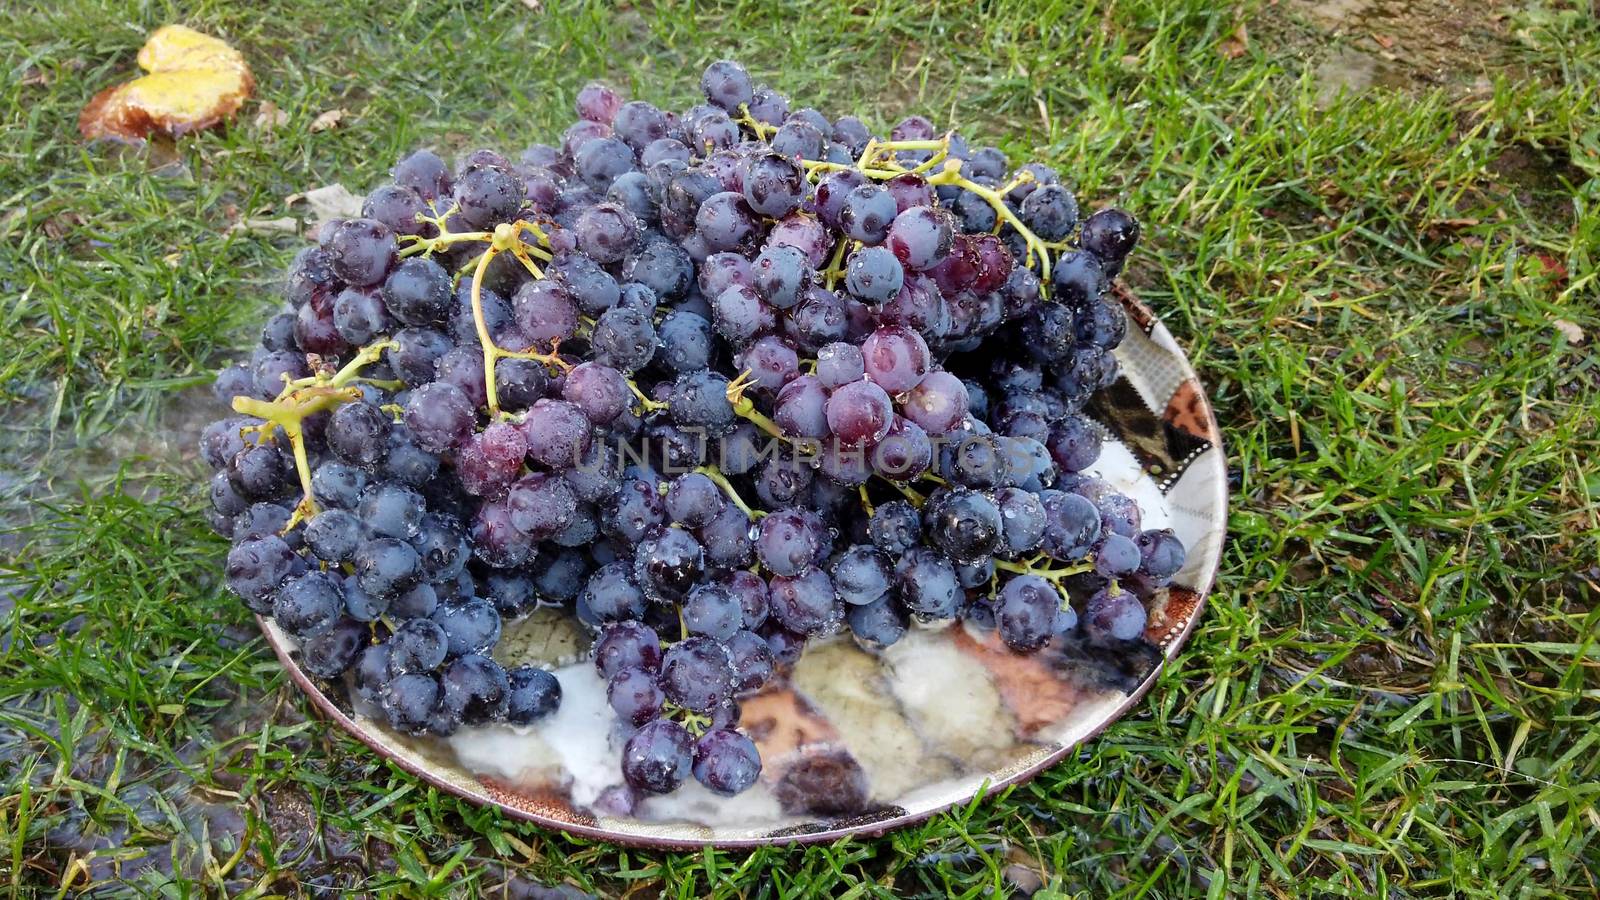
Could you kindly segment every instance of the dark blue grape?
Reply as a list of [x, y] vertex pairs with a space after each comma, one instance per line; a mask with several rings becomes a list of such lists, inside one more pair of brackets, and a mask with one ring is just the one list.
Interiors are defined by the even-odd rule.
[[297, 558], [284, 540], [276, 536], [269, 536], [241, 543], [229, 550], [224, 571], [228, 588], [243, 599], [253, 612], [266, 613], [271, 607], [271, 597], [281, 583], [294, 571]]
[[608, 702], [620, 720], [634, 727], [641, 726], [660, 717], [665, 697], [657, 685], [655, 674], [637, 668], [624, 668], [608, 679], [607, 692]]
[[900, 557], [896, 566], [895, 584], [902, 601], [910, 612], [923, 620], [934, 621], [952, 618], [956, 613], [961, 592], [955, 568], [950, 560], [933, 550], [925, 547], [913, 547]]
[[420, 557], [408, 543], [392, 538], [376, 538], [364, 542], [355, 552], [353, 561], [362, 591], [378, 597], [392, 597], [408, 590], [420, 581], [422, 573]]
[[900, 556], [922, 541], [922, 521], [920, 512], [908, 502], [903, 500], [895, 500], [876, 506], [869, 519], [868, 534], [874, 546], [893, 557]]
[[864, 545], [853, 545], [831, 563], [832, 582], [838, 596], [848, 604], [865, 605], [874, 602], [884, 596], [890, 588], [892, 571], [888, 558], [876, 548]]
[[600, 638], [595, 645], [595, 662], [597, 670], [602, 677], [608, 678], [625, 668], [640, 668], [652, 672], [659, 671], [662, 659], [661, 644], [656, 632], [642, 622], [625, 620], [605, 627]]
[[399, 675], [387, 681], [382, 691], [382, 703], [390, 725], [397, 730], [409, 734], [420, 734], [426, 731], [439, 705], [441, 690], [438, 680], [434, 675], [414, 672]]
[[453, 720], [468, 725], [479, 725], [506, 717], [509, 706], [510, 683], [507, 673], [498, 663], [481, 654], [468, 654], [449, 663], [440, 674], [442, 711]]
[[770, 616], [787, 629], [801, 635], [827, 634], [837, 630], [843, 621], [844, 605], [837, 597], [831, 581], [823, 570], [810, 566], [793, 576], [775, 575], [769, 581]]
[[674, 791], [689, 777], [692, 765], [693, 738], [682, 726], [667, 720], [658, 719], [644, 725], [628, 739], [623, 749], [622, 772], [628, 784], [637, 790], [649, 793], [664, 794]]
[[559, 707], [563, 693], [559, 682], [551, 673], [533, 666], [525, 665], [507, 671], [509, 687], [507, 695], [506, 721], [515, 725], [527, 725], [553, 714]]
[[908, 617], [896, 600], [887, 595], [867, 604], [849, 606], [846, 611], [846, 620], [857, 642], [871, 649], [880, 649], [890, 646], [904, 636], [908, 626]]
[[314, 676], [323, 679], [334, 679], [351, 667], [369, 643], [369, 628], [363, 623], [345, 617], [325, 631], [306, 640], [301, 647], [301, 667]]
[[1043, 646], [1056, 631], [1056, 619], [1063, 602], [1059, 590], [1043, 578], [1033, 575], [1019, 575], [1008, 580], [1002, 588], [995, 607], [996, 626], [1002, 639], [1012, 650], [1019, 652], [1031, 652]]
[[429, 617], [442, 628], [447, 638], [448, 657], [453, 658], [472, 653], [485, 653], [492, 649], [498, 640], [501, 632], [500, 616], [492, 603], [482, 600], [473, 600], [458, 604], [442, 605]]
[[634, 578], [648, 598], [658, 603], [674, 603], [682, 601], [704, 572], [704, 549], [690, 532], [676, 526], [671, 526], [639, 542], [634, 569]]
[[667, 648], [662, 657], [659, 684], [667, 700], [690, 712], [708, 713], [729, 699], [733, 690], [733, 670], [726, 651], [715, 639], [702, 636], [691, 636]]
[[692, 769], [695, 779], [713, 792], [723, 796], [732, 796], [740, 793], [752, 786], [758, 778], [762, 767], [759, 752], [750, 738], [738, 732], [725, 729], [713, 729], [701, 736], [694, 744]]
[[390, 639], [389, 667], [392, 675], [413, 672], [433, 672], [446, 661], [449, 642], [448, 635], [437, 622], [426, 618], [415, 618], [402, 623]]

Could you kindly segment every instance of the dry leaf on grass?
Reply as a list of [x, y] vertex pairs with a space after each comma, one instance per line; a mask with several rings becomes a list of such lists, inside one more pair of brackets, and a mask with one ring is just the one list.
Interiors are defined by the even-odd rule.
[[339, 108], [326, 111], [318, 115], [311, 124], [309, 130], [314, 133], [331, 129], [339, 125], [348, 114], [347, 110]]
[[260, 106], [254, 120], [254, 125], [257, 129], [268, 132], [287, 124], [290, 116], [271, 101], [264, 101]]
[[1237, 59], [1247, 51], [1249, 44], [1249, 37], [1245, 23], [1240, 23], [1229, 38], [1225, 39], [1219, 46], [1220, 53], [1230, 59]]
[[138, 55], [138, 64], [150, 74], [103, 90], [87, 103], [79, 117], [79, 129], [86, 139], [106, 138], [132, 143], [140, 142], [156, 131], [176, 136], [215, 125], [234, 114], [254, 89], [253, 75], [240, 53], [221, 40], [179, 25], [167, 25], [153, 32]]
[[534, 12], [538, 12], [542, 11], [542, 5], [540, 0], [521, 0], [522, 4], [528, 9]]
[[1575, 345], [1583, 343], [1585, 334], [1581, 327], [1575, 323], [1564, 319], [1553, 319], [1552, 324], [1567, 339], [1568, 343]]
[[287, 206], [303, 200], [309, 207], [314, 220], [317, 224], [334, 219], [355, 218], [360, 216], [364, 198], [351, 193], [341, 184], [336, 183], [285, 198]]
[[235, 223], [228, 228], [229, 233], [245, 232], [250, 233], [284, 233], [295, 234], [300, 232], [300, 221], [291, 217], [278, 217], [276, 218], [250, 218], [241, 220]]

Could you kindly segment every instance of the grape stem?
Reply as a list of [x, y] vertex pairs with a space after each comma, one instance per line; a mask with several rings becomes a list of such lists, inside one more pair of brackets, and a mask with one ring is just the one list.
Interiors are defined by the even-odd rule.
[[699, 737], [711, 726], [711, 718], [707, 715], [693, 712], [669, 701], [663, 704], [662, 717], [680, 723], [692, 736]]
[[768, 515], [766, 511], [752, 508], [744, 501], [735, 488], [727, 478], [720, 470], [713, 466], [699, 466], [694, 471], [705, 476], [718, 486], [728, 497], [733, 504], [750, 519], [758, 519]]
[[1037, 568], [1032, 563], [1040, 557], [1035, 557], [1033, 561], [1019, 562], [995, 558], [994, 563], [997, 570], [1023, 575], [1032, 575], [1052, 581], [1058, 581], [1074, 575], [1092, 571], [1095, 563], [1092, 558], [1085, 562], [1075, 565], [1059, 568]]
[[[750, 370], [745, 370], [741, 375], [729, 384], [726, 393], [735, 413], [751, 422], [768, 435], [784, 442], [792, 447], [801, 447], [801, 441], [787, 436], [773, 420], [755, 409], [754, 402], [743, 393], [752, 383]], [[923, 495], [906, 485], [877, 473], [872, 474], [894, 486], [917, 508], [921, 508], [926, 499]], [[812, 443], [813, 451], [816, 445]]]
[[272, 401], [245, 396], [234, 396], [231, 405], [236, 412], [261, 419], [261, 424], [248, 427], [240, 432], [254, 431], [263, 439], [270, 437], [273, 431], [281, 430], [290, 443], [303, 495], [285, 527], [284, 532], [319, 512], [312, 489], [310, 465], [305, 447], [303, 422], [309, 416], [361, 398], [363, 392], [352, 383], [359, 380], [360, 371], [380, 358], [384, 350], [398, 346], [393, 341], [384, 339], [362, 348], [350, 362], [336, 372], [286, 381], [284, 390]]
[[740, 114], [732, 120], [736, 123], [750, 129], [761, 139], [767, 139], [778, 131], [776, 127], [768, 125], [757, 120], [750, 114], [748, 104], [741, 103], [738, 110]]
[[827, 288], [833, 290], [838, 280], [845, 275], [842, 266], [845, 252], [851, 240], [841, 235], [826, 269], [822, 273], [825, 278]]
[[[1042, 282], [1049, 284], [1051, 268], [1050, 250], [1065, 251], [1065, 243], [1048, 244], [1028, 228], [1005, 201], [1005, 195], [1013, 189], [1036, 180], [1031, 172], [1022, 171], [1008, 184], [997, 190], [975, 182], [962, 174], [962, 159], [948, 157], [951, 135], [947, 133], [943, 138], [934, 140], [885, 141], [869, 140], [857, 162], [851, 165], [817, 160], [800, 160], [809, 177], [824, 172], [854, 169], [875, 180], [888, 180], [907, 173], [920, 174], [939, 169], [925, 179], [930, 186], [953, 186], [973, 193], [985, 200], [995, 211], [1000, 222], [1014, 228], [1023, 239], [1026, 249], [1024, 266], [1031, 266], [1037, 256]], [[903, 168], [893, 159], [892, 153], [904, 150], [933, 150], [935, 155], [912, 169]]]
[[482, 282], [489, 263], [500, 252], [509, 252], [526, 266], [535, 278], [544, 278], [543, 273], [525, 252], [530, 249], [519, 238], [520, 231], [527, 229], [538, 235], [542, 235], [537, 226], [523, 220], [513, 223], [496, 226], [489, 246], [478, 259], [478, 263], [473, 273], [470, 296], [474, 322], [483, 353], [487, 404], [491, 417], [497, 418], [502, 414], [497, 394], [495, 371], [498, 360], [502, 358], [531, 359], [566, 372], [573, 367], [558, 356], [559, 340], [552, 340], [550, 351], [546, 353], [535, 350], [513, 351], [498, 347], [489, 333], [482, 305]]
[[962, 159], [950, 159], [945, 161], [942, 171], [928, 178], [928, 183], [933, 186], [951, 185], [978, 195], [992, 206], [1001, 220], [1010, 225], [1023, 237], [1027, 250], [1023, 266], [1032, 266], [1036, 253], [1039, 259], [1041, 280], [1048, 285], [1050, 278], [1050, 262], [1048, 248], [1018, 217], [1004, 199], [1004, 195], [1015, 187], [1033, 180], [1032, 173], [1024, 172], [1003, 190], [995, 190], [970, 180], [961, 174]]
[[647, 413], [667, 409], [670, 404], [655, 400], [645, 395], [632, 378], [625, 378], [625, 382], [630, 390], [639, 401], [643, 412]]

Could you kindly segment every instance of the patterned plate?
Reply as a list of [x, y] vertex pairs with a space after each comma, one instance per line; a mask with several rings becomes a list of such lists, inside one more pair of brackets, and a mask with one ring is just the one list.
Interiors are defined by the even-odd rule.
[[584, 656], [589, 638], [568, 614], [545, 611], [508, 625], [495, 655], [506, 664], [534, 661], [554, 668], [564, 690], [560, 711], [531, 728], [466, 727], [449, 739], [414, 739], [395, 734], [354, 704], [345, 684], [318, 681], [299, 668], [294, 641], [267, 620], [260, 626], [290, 675], [324, 713], [384, 757], [448, 792], [545, 826], [592, 838], [660, 848], [745, 847], [777, 843], [830, 841], [849, 834], [874, 835], [911, 824], [1038, 774], [1137, 704], [1193, 627], [1214, 580], [1226, 530], [1226, 463], [1212, 409], [1181, 348], [1149, 310], [1119, 287], [1131, 323], [1118, 353], [1123, 377], [1097, 396], [1090, 410], [1108, 433], [1100, 462], [1091, 470], [1140, 502], [1146, 527], [1172, 527], [1188, 549], [1188, 561], [1171, 586], [1151, 600], [1146, 640], [1120, 649], [1054, 645], [1033, 656], [1012, 655], [995, 636], [959, 625], [917, 629], [879, 655], [861, 651], [848, 636], [810, 645], [792, 673], [743, 703], [742, 725], [759, 744], [765, 768], [757, 785], [736, 798], [718, 798], [691, 780], [679, 791], [620, 811], [609, 788], [619, 782], [619, 746], [602, 682]]

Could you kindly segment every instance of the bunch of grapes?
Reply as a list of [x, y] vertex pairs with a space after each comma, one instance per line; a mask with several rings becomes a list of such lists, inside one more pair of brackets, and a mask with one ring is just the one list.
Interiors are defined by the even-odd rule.
[[515, 160], [481, 149], [450, 165], [426, 149], [407, 156], [366, 200], [362, 218], [328, 224], [288, 270], [285, 311], [269, 320], [250, 362], [224, 369], [215, 385], [237, 413], [206, 429], [201, 451], [213, 468], [211, 522], [232, 541], [226, 582], [245, 604], [298, 639], [303, 668], [322, 679], [341, 679], [402, 733], [441, 735], [488, 722], [531, 725], [560, 707], [560, 682], [538, 666], [504, 667], [491, 656], [505, 624], [543, 606], [567, 609], [594, 632], [593, 658], [618, 719], [624, 794], [669, 793], [691, 776], [722, 795], [746, 790], [762, 770], [756, 746], [740, 728], [740, 701], [794, 664], [808, 640], [844, 633], [874, 651], [895, 644], [912, 624], [993, 630], [1013, 652], [1034, 652], [1056, 640], [1141, 640], [1147, 599], [1180, 569], [1186, 551], [1170, 530], [1143, 529], [1139, 504], [1092, 475], [1104, 431], [1082, 411], [1091, 394], [1115, 380], [1125, 317], [1107, 289], [1140, 235], [1135, 219], [1112, 207], [1085, 217], [1055, 171], [1035, 163], [1011, 170], [1004, 155], [911, 115], [880, 139], [852, 115], [833, 120], [754, 83], [740, 65], [721, 60], [703, 73], [704, 103], [675, 115], [593, 83], [577, 95], [579, 117], [556, 146], [531, 146]]

